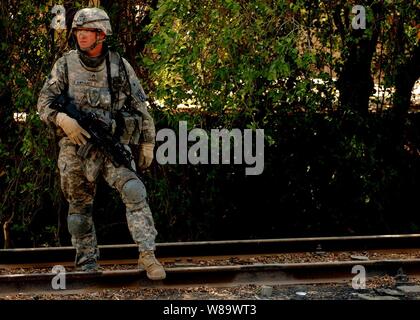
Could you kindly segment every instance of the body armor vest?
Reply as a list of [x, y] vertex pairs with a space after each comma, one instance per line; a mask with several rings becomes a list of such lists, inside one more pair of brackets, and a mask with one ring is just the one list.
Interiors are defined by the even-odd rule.
[[129, 89], [128, 95], [132, 93], [126, 69], [122, 60], [118, 54], [113, 52], [109, 51], [109, 67], [106, 59], [96, 67], [92, 68], [83, 63], [76, 50], [71, 50], [69, 53], [64, 55], [66, 61], [65, 66], [68, 82], [67, 94], [69, 98], [74, 100], [75, 105], [83, 112], [94, 112], [102, 121], [108, 125], [113, 134], [117, 134], [123, 144], [138, 144], [140, 138], [142, 127], [142, 119], [138, 114], [134, 114], [123, 108], [124, 104], [128, 97], [123, 88], [125, 84]]
[[99, 118], [111, 126], [115, 114], [122, 106], [127, 96], [121, 91], [121, 78], [119, 70], [120, 57], [117, 53], [109, 52], [110, 69], [109, 74], [111, 75], [114, 94], [114, 101], [112, 101], [112, 94], [110, 91], [106, 59], [98, 66], [94, 68], [89, 67], [83, 63], [76, 50], [72, 50], [65, 56], [67, 68], [68, 88], [68, 97], [72, 99], [81, 111], [86, 112], [93, 112], [97, 114]]

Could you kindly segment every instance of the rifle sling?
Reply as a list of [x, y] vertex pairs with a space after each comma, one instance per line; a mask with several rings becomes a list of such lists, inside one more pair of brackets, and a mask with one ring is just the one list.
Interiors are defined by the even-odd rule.
[[109, 57], [111, 53], [108, 53], [106, 56], [106, 62], [107, 76], [107, 80], [110, 93], [111, 97], [111, 112], [113, 113], [114, 111], [115, 95], [112, 84], [111, 70], [110, 63], [110, 59]]

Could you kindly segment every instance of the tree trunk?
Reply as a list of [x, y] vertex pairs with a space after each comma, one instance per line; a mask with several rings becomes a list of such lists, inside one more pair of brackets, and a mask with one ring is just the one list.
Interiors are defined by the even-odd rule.
[[348, 53], [346, 57], [338, 79], [337, 86], [339, 90], [341, 107], [345, 110], [352, 109], [364, 115], [368, 114], [369, 98], [373, 91], [374, 85], [373, 78], [371, 74], [371, 66], [373, 55], [375, 52], [381, 26], [380, 22], [383, 9], [383, 4], [381, 3], [370, 1], [370, 5], [374, 15], [373, 26], [366, 25], [373, 31], [369, 39], [365, 36], [369, 29], [365, 29], [352, 30], [350, 34], [344, 32], [345, 24], [343, 24], [337, 10], [334, 14], [334, 20], [342, 35], [343, 47], [348, 49]]
[[415, 83], [420, 76], [420, 45], [418, 44], [415, 49], [413, 54], [405, 63], [401, 65], [397, 68], [397, 72], [395, 80], [395, 88], [396, 90], [393, 98], [394, 110], [395, 114], [398, 119], [402, 119], [407, 113], [409, 109], [410, 105], [412, 89], [413, 89]]

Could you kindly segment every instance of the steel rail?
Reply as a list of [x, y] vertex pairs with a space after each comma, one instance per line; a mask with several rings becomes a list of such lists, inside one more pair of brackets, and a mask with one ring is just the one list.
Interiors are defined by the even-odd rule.
[[[384, 235], [364, 236], [301, 238], [271, 239], [245, 240], [211, 241], [164, 243], [158, 243], [156, 247], [156, 255], [160, 258], [166, 258], [227, 255], [256, 254], [269, 254], [293, 252], [336, 251], [360, 250], [416, 248], [420, 248], [420, 234], [407, 234], [403, 235]], [[64, 261], [70, 262], [74, 260], [75, 252], [74, 247], [47, 247], [43, 248], [32, 248], [0, 249], [0, 264], [37, 263]], [[99, 245], [101, 260], [109, 260], [130, 259], [138, 256], [138, 247], [134, 244], [125, 244], [121, 245]]]
[[362, 265], [366, 271], [367, 284], [371, 277], [388, 275], [397, 276], [403, 270], [405, 275], [411, 278], [420, 278], [420, 259], [402, 260], [383, 260], [354, 262], [354, 261], [315, 263], [269, 264], [262, 264], [231, 266], [189, 267], [181, 267], [167, 268], [167, 279], [160, 281], [152, 281], [147, 279], [144, 271], [132, 270], [105, 271], [92, 273], [80, 272], [65, 273], [65, 290], [54, 290], [52, 284], [53, 278], [60, 276], [52, 273], [5, 275], [0, 275], [0, 294], [34, 293], [38, 292], [63, 293], [73, 293], [80, 290], [85, 291], [96, 290], [106, 288], [157, 288], [190, 287], [207, 285], [218, 286], [231, 286], [243, 284], [261, 284], [284, 285], [322, 283], [341, 283], [350, 281], [355, 276], [352, 272], [354, 265]]

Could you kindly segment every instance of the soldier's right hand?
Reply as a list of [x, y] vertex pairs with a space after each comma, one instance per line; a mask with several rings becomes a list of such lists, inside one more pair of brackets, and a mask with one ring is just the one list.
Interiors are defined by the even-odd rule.
[[59, 112], [56, 117], [56, 124], [60, 126], [63, 130], [70, 140], [72, 142], [79, 145], [84, 145], [87, 141], [85, 137], [89, 138], [91, 137], [89, 133], [80, 126], [76, 120], [70, 117], [66, 114], [61, 112]]

